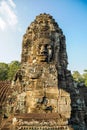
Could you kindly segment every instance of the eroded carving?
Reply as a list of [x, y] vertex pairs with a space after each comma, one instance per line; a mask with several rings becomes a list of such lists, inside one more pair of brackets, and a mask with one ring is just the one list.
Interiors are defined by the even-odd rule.
[[[71, 73], [67, 68], [68, 61], [67, 60], [65, 37], [63, 34], [62, 30], [60, 29], [58, 25], [52, 17], [52, 16], [45, 14], [40, 14], [31, 24], [28, 28], [25, 35], [24, 34], [22, 45], [22, 58], [20, 71], [18, 71], [14, 78], [14, 81], [11, 87], [13, 88], [13, 91], [9, 98], [14, 98], [13, 104], [14, 108], [14, 113], [18, 113], [19, 115], [24, 114], [20, 117], [25, 120], [26, 114], [27, 112], [27, 118], [31, 122], [27, 122], [28, 126], [31, 124], [32, 126], [32, 118], [34, 122], [35, 123], [43, 125], [44, 123], [47, 129], [47, 125], [52, 127], [53, 128], [52, 124], [54, 125], [55, 123], [56, 128], [64, 129], [64, 130], [68, 129], [68, 130], [72, 129], [68, 126], [72, 121], [72, 125], [76, 118], [76, 123], [83, 125], [85, 123], [84, 120], [84, 114], [83, 109], [85, 108], [82, 100], [77, 100], [79, 99], [79, 95], [77, 87], [74, 88], [73, 77], [72, 79]], [[81, 120], [79, 119], [79, 115], [81, 115]], [[71, 114], [75, 112], [75, 116]], [[43, 120], [44, 118], [44, 122], [43, 124]], [[23, 123], [24, 125], [24, 120]], [[17, 126], [19, 129], [18, 125]], [[26, 124], [24, 127], [25, 128]]]

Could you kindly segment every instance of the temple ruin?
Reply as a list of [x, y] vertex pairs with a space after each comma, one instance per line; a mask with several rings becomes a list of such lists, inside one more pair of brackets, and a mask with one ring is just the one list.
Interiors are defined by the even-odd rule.
[[86, 123], [84, 119], [85, 115], [85, 106], [84, 99], [80, 97], [79, 91], [71, 75], [71, 72], [67, 69], [68, 61], [66, 49], [66, 40], [64, 35], [61, 29], [50, 14], [44, 14], [37, 15], [35, 20], [30, 25], [27, 29], [26, 32], [23, 37], [22, 48], [21, 63], [21, 67], [16, 74], [13, 80], [10, 88], [11, 92], [8, 97], [4, 109], [5, 107], [5, 116], [6, 114], [10, 117], [7, 122], [1, 130], [5, 130], [5, 128], [8, 128], [8, 130], [36, 130], [34, 129], [41, 130], [73, 130], [75, 129], [74, 124], [76, 123], [75, 127], [80, 128], [77, 130], [86, 130]]

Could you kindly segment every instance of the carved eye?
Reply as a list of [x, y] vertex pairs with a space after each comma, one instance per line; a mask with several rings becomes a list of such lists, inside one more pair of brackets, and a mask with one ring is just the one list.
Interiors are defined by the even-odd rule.
[[51, 49], [53, 48], [49, 45], [48, 44], [47, 49]]

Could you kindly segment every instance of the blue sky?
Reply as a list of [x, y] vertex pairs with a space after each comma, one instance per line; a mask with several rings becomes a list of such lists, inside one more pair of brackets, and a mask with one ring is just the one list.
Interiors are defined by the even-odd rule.
[[59, 26], [63, 31], [63, 32], [66, 37], [66, 41], [68, 57], [68, 61], [69, 63], [68, 68], [72, 71], [78, 70], [81, 74], [85, 68], [86, 70], [87, 68], [87, 0], [0, 0], [0, 62], [10, 63], [11, 61], [16, 60], [21, 60], [22, 40], [22, 38], [27, 28], [30, 24], [33, 20], [34, 22], [35, 17], [41, 13], [46, 13], [52, 15], [54, 19], [55, 19]]

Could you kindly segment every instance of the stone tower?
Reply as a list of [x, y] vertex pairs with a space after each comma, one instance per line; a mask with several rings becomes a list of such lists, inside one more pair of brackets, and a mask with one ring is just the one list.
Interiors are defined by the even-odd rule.
[[[58, 26], [54, 19], [49, 15], [45, 14], [40, 14], [42, 15], [37, 16], [34, 22], [32, 22], [30, 26], [27, 30], [26, 33], [23, 38], [22, 49], [22, 55], [21, 68], [17, 73], [14, 79], [13, 87], [15, 85], [16, 87], [16, 84], [18, 88], [16, 89], [19, 97], [19, 93], [21, 94], [25, 92], [26, 94], [26, 99], [23, 101], [25, 102], [24, 107], [28, 109], [24, 110], [22, 110], [29, 113], [32, 112], [36, 111], [39, 112], [44, 112], [44, 108], [45, 109], [50, 106], [54, 112], [58, 112], [58, 106], [59, 108], [58, 102], [60, 94], [64, 87], [66, 89], [65, 73], [67, 70], [67, 57], [65, 40], [65, 36], [64, 36], [62, 31]], [[70, 105], [70, 99], [68, 102], [68, 100], [64, 98], [65, 102]], [[61, 80], [61, 76], [62, 78], [62, 83]], [[68, 93], [67, 94], [69, 97]]]
[[[66, 45], [65, 41], [66, 42], [64, 34], [55, 21], [49, 14], [42, 14], [38, 15], [40, 16], [36, 16], [36, 18], [27, 29], [25, 35], [23, 36], [22, 49], [21, 63], [21, 67], [16, 74], [13, 81], [12, 82], [11, 88], [13, 92], [12, 91], [12, 95], [9, 96], [9, 100], [11, 103], [11, 111], [12, 111], [17, 114], [22, 115], [24, 120], [25, 120], [24, 115], [28, 116], [26, 117], [29, 123], [27, 123], [30, 129], [30, 125], [30, 124], [34, 124], [32, 125], [31, 126], [35, 125], [35, 121], [37, 121], [37, 124], [41, 124], [39, 128], [42, 128], [42, 126], [51, 128], [57, 128], [61, 130], [69, 130], [71, 129], [68, 124], [71, 117], [71, 112], [72, 106], [74, 108], [76, 101], [72, 102], [73, 98], [72, 98], [76, 93], [74, 89], [73, 79], [69, 70], [67, 70], [67, 66], [68, 62], [67, 60]], [[78, 99], [77, 97], [76, 95], [76, 100]], [[72, 95], [71, 93], [72, 90]]]
[[[61, 128], [60, 126], [64, 126], [65, 130], [69, 129], [68, 124], [68, 120], [70, 119], [71, 113], [71, 101], [69, 92], [67, 90], [67, 86], [69, 86], [69, 83], [67, 79], [67, 75], [70, 75], [70, 71], [67, 70], [67, 63], [68, 65], [66, 49], [65, 36], [64, 36], [62, 31], [59, 27], [58, 25], [52, 17], [48, 14], [42, 14], [38, 15], [40, 16], [36, 16], [36, 18], [27, 29], [26, 33], [23, 37], [22, 47], [21, 66], [20, 70], [17, 72], [12, 83], [11, 87], [13, 90], [12, 96], [14, 97], [13, 103], [12, 103], [14, 107], [14, 113], [18, 113], [23, 114], [27, 113], [28, 114], [35, 114], [39, 115], [39, 114], [43, 117], [46, 122], [48, 122], [51, 120], [52, 125], [56, 124], [58, 128], [62, 129]], [[35, 120], [38, 120], [33, 116], [32, 118]], [[48, 115], [49, 119], [50, 120], [45, 119]], [[51, 118], [55, 118], [54, 120]]]

